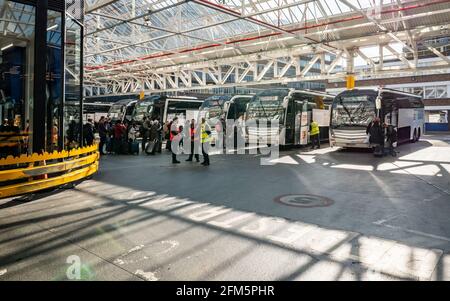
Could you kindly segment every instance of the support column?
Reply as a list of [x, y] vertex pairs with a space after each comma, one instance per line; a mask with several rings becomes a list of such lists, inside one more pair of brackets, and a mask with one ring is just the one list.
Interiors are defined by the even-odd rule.
[[448, 131], [450, 131], [450, 110], [447, 110], [447, 115], [448, 127]]
[[41, 54], [46, 50], [47, 28], [47, 18], [48, 0], [36, 0], [35, 33], [35, 39], [34, 58], [35, 62], [34, 71], [33, 96], [33, 117], [32, 124], [33, 122], [32, 130], [33, 144], [32, 149], [34, 153], [40, 153], [46, 150], [46, 135], [45, 131], [46, 127], [46, 56]]

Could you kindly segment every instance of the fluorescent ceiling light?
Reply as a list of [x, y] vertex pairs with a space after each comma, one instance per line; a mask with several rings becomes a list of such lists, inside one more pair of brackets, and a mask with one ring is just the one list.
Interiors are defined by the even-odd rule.
[[275, 41], [282, 41], [292, 39], [294, 39], [294, 37], [283, 37], [285, 38], [280, 38]]
[[47, 31], [49, 31], [57, 28], [58, 26], [58, 24], [55, 24], [47, 28]]
[[259, 45], [268, 43], [271, 41], [262, 41], [260, 42], [254, 43], [251, 45]]
[[200, 53], [201, 54], [205, 54], [214, 53], [217, 51], [215, 50], [210, 50], [212, 51], [208, 51]]
[[2, 48], [1, 47], [1, 51], [3, 51], [9, 48], [13, 47], [13, 43], [12, 43], [8, 45], [7, 45]]

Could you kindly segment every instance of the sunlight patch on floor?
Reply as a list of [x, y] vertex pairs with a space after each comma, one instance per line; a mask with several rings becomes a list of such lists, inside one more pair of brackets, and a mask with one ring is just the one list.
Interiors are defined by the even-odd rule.
[[300, 164], [296, 161], [290, 156], [283, 156], [283, 157], [276, 159], [271, 160], [268, 162], [273, 163], [277, 163], [286, 164], [296, 165]]
[[303, 155], [297, 154], [296, 156], [300, 158], [300, 159], [306, 163], [311, 164], [316, 162], [315, 157], [314, 155]]
[[[357, 269], [359, 279], [387, 278], [391, 277], [396, 278], [402, 277], [425, 280], [430, 279], [443, 252], [441, 250], [421, 248], [404, 244], [397, 241], [371, 236], [365, 236], [355, 232], [336, 229], [326, 228], [315, 224], [289, 220], [277, 217], [266, 216], [253, 212], [238, 210], [229, 207], [216, 205], [168, 195], [157, 195], [151, 191], [127, 190], [127, 195], [112, 195], [100, 186], [95, 188], [85, 187], [83, 192], [95, 192], [96, 197], [105, 196], [104, 201], [115, 199], [122, 201], [127, 200], [133, 203], [134, 209], [151, 210], [172, 216], [187, 223], [191, 221], [195, 223], [195, 227], [207, 229], [206, 225], [216, 227], [210, 231], [226, 231], [227, 235], [245, 236], [249, 239], [257, 238], [271, 244], [276, 244], [281, 248], [294, 249], [308, 254], [320, 256], [320, 261], [304, 264], [305, 271], [301, 273], [301, 278], [324, 278], [331, 280], [336, 277], [347, 278], [353, 278], [354, 271], [346, 271], [344, 276], [341, 271], [348, 269], [350, 261], [362, 266], [350, 266]], [[135, 203], [133, 198], [141, 199], [150, 195], [151, 200], [140, 203]], [[450, 264], [450, 259], [446, 258], [446, 266], [442, 267], [447, 274]], [[363, 168], [367, 170], [368, 166], [356, 166], [356, 168]], [[139, 276], [147, 276], [141, 272]]]
[[411, 153], [404, 156], [399, 157], [400, 160], [409, 160], [427, 162], [441, 162], [450, 163], [450, 146], [448, 147], [428, 147]]
[[391, 171], [391, 173], [400, 174], [411, 174], [416, 175], [431, 176], [435, 176], [439, 173], [440, 169], [438, 166], [430, 164], [426, 165], [424, 165], [413, 167], [405, 168], [401, 170], [397, 170]]
[[374, 167], [369, 165], [365, 165], [347, 164], [337, 164], [330, 167], [335, 168], [354, 170], [369, 171], [373, 171], [374, 169]]

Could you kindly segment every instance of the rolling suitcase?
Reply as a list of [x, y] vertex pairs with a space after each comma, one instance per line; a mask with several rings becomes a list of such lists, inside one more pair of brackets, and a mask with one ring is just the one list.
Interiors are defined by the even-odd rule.
[[128, 142], [123, 140], [121, 141], [120, 142], [120, 153], [123, 154], [128, 154], [129, 146], [128, 147]]
[[381, 146], [377, 145], [374, 149], [374, 152], [373, 153], [375, 157], [383, 157], [384, 153], [383, 154], [383, 150]]
[[139, 143], [136, 141], [132, 141], [130, 142], [129, 143], [129, 150], [130, 154], [134, 154], [138, 155], [139, 153]]
[[156, 138], [155, 140], [148, 142], [145, 149], [146, 154], [155, 154], [156, 149], [157, 150], [159, 142]]

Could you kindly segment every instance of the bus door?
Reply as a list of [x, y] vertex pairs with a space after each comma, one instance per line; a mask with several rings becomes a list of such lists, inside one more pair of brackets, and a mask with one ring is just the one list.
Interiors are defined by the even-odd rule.
[[285, 128], [285, 144], [294, 144], [295, 142], [296, 117], [297, 107], [297, 103], [292, 96], [289, 96], [289, 97], [285, 111], [285, 120], [284, 124]]
[[226, 120], [230, 119], [235, 120], [238, 118], [236, 107], [236, 106], [235, 102], [227, 102], [227, 104], [224, 104], [224, 109], [226, 109], [226, 114], [225, 118]]
[[244, 116], [246, 112], [247, 106], [247, 105], [251, 100], [253, 98], [249, 97], [237, 97], [239, 98], [235, 98], [231, 104], [230, 109], [232, 106], [232, 111], [233, 115], [232, 115], [234, 120], [238, 119], [240, 116]]
[[129, 121], [131, 121], [136, 103], [137, 102], [132, 102], [125, 106], [125, 111], [124, 118]]

